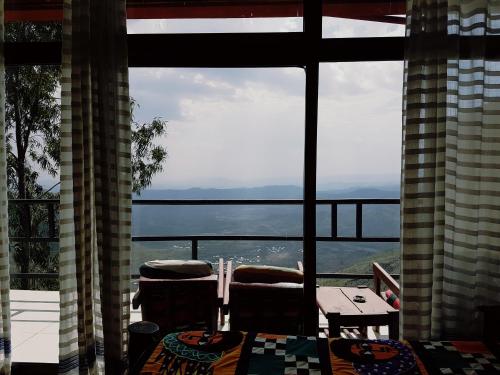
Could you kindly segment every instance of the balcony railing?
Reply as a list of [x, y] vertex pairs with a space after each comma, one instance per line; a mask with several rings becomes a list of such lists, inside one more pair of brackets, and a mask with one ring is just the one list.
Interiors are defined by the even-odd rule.
[[[363, 242], [378, 243], [399, 242], [399, 236], [390, 236], [376, 237], [363, 235], [363, 207], [374, 205], [400, 205], [400, 199], [384, 198], [370, 198], [366, 199], [317, 199], [317, 206], [326, 206], [330, 207], [331, 221], [330, 234], [326, 236], [318, 236], [316, 241], [325, 242]], [[191, 243], [191, 259], [198, 259], [198, 249], [200, 241], [293, 241], [298, 242], [303, 240], [303, 236], [273, 235], [228, 235], [224, 234], [208, 235], [170, 235], [132, 236], [132, 242], [187, 241]], [[167, 199], [157, 200], [144, 200], [133, 200], [133, 206], [303, 206], [303, 200], [299, 199], [205, 199], [171, 200]], [[32, 200], [14, 199], [9, 201], [9, 205], [13, 206], [30, 205], [41, 205], [47, 207], [47, 236], [33, 237], [10, 237], [11, 243], [21, 242], [42, 243], [54, 243], [59, 241], [56, 217], [59, 200], [55, 199]], [[355, 236], [340, 236], [338, 232], [338, 206], [355, 206]], [[317, 273], [317, 278], [334, 279], [371, 279], [374, 274], [348, 273]], [[58, 278], [58, 273], [12, 273], [11, 278], [16, 279], [27, 279]], [[139, 275], [132, 275], [135, 279]], [[393, 275], [396, 279], [400, 275]]]

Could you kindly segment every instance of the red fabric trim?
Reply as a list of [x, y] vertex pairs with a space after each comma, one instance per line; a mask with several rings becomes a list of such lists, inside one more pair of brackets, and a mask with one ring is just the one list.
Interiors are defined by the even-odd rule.
[[476, 353], [489, 354], [490, 352], [489, 350], [484, 343], [477, 341], [452, 341], [453, 346], [460, 352], [463, 353]]

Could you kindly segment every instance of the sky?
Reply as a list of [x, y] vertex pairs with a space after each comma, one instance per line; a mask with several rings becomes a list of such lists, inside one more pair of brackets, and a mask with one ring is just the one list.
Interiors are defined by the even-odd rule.
[[[163, 172], [154, 177], [152, 188], [229, 187], [291, 184], [301, 186], [303, 177], [305, 72], [299, 68], [249, 69], [215, 69], [131, 68], [130, 73], [130, 93], [141, 106], [135, 112], [135, 119], [140, 122], [160, 117], [168, 122], [166, 136], [158, 141], [167, 147], [168, 155]], [[320, 66], [318, 141], [318, 188], [344, 188], [349, 186], [398, 184], [399, 179], [401, 144], [401, 119], [403, 62], [326, 63]], [[188, 20], [129, 20], [128, 33], [256, 32], [282, 32], [301, 31], [303, 21], [299, 18], [280, 19]], [[323, 37], [399, 36], [404, 34], [404, 26], [370, 22], [329, 18], [324, 20]]]
[[[163, 171], [153, 178], [152, 189], [203, 187], [227, 188], [272, 185], [303, 185], [305, 74], [301, 68], [251, 69], [214, 69], [130, 68], [130, 94], [139, 104], [134, 113], [136, 122], [146, 122], [158, 116], [167, 122], [167, 134], [157, 141], [166, 147], [168, 154]], [[318, 189], [333, 189], [350, 187], [394, 185], [399, 183], [401, 143], [401, 121], [403, 62], [361, 62], [351, 63], [320, 64], [318, 139]], [[128, 20], [128, 33], [261, 32], [289, 32], [302, 30], [302, 18], [266, 19], [253, 18], [226, 20]], [[403, 36], [405, 26], [325, 17], [323, 25], [323, 37]]]

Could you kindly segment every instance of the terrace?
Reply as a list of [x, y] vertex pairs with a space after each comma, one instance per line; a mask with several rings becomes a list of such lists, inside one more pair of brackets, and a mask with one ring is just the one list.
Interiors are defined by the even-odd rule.
[[[41, 363], [54, 364], [58, 362], [59, 298], [58, 290], [25, 290], [13, 289], [11, 293], [12, 311], [13, 363]], [[375, 237], [363, 235], [363, 211], [378, 206], [399, 206], [399, 199], [378, 198], [380, 199], [322, 199], [317, 201], [317, 206], [327, 208], [330, 221], [330, 236], [317, 236], [317, 242], [397, 243], [400, 237]], [[241, 241], [272, 242], [303, 242], [303, 235], [243, 235], [213, 234], [211, 235], [177, 235], [133, 236], [133, 242], [180, 242], [189, 243], [191, 251], [185, 253], [184, 258], [199, 259], [199, 246], [207, 242], [236, 242]], [[295, 199], [264, 199], [170, 200], [152, 200], [138, 199], [133, 201], [133, 207], [146, 206], [161, 207], [174, 206], [195, 207], [208, 206], [252, 206], [291, 207], [303, 205], [303, 200]], [[42, 207], [47, 211], [46, 219], [38, 225], [42, 228], [41, 237], [10, 237], [11, 244], [36, 244], [57, 245], [59, 241], [57, 220], [59, 201], [55, 199], [22, 200], [14, 199], [8, 202], [13, 209], [21, 206]], [[365, 273], [317, 272], [316, 279], [322, 284], [328, 280], [336, 280], [338, 286], [347, 281], [363, 284], [370, 283], [374, 274]], [[340, 236], [338, 230], [339, 222], [343, 217], [338, 214], [340, 206], [353, 208], [355, 213], [354, 236]], [[31, 280], [35, 283], [41, 280], [58, 280], [58, 274], [47, 272], [29, 273], [11, 272], [11, 278], [18, 281]], [[140, 311], [131, 309], [131, 322], [141, 320]], [[320, 313], [320, 327], [326, 328], [326, 318]], [[136, 266], [131, 278], [135, 280], [139, 277]], [[216, 259], [217, 255], [212, 257], [205, 250], [204, 255]], [[132, 292], [138, 287], [133, 282]], [[387, 335], [387, 330], [382, 330], [383, 335]], [[222, 329], [229, 329], [226, 324]], [[376, 335], [371, 330], [369, 335]], [[37, 284], [28, 284], [32, 287]], [[394, 277], [400, 277], [395, 273]]]

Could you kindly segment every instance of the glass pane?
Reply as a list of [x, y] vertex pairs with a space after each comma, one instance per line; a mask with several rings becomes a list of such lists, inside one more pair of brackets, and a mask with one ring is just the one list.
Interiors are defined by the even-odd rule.
[[[318, 145], [318, 190], [343, 190], [344, 198], [366, 198], [387, 197], [386, 190], [399, 191], [400, 162], [401, 156], [403, 62], [361, 62], [353, 63], [320, 64], [319, 96]], [[390, 196], [398, 198], [398, 194]]]
[[[318, 139], [318, 198], [341, 199], [399, 198], [402, 121], [402, 96], [403, 62], [359, 62], [353, 63], [320, 64]], [[399, 242], [345, 242], [339, 243], [318, 243], [318, 272], [371, 273], [371, 264], [375, 261], [383, 263], [391, 273], [399, 271]], [[387, 205], [363, 204], [362, 237], [399, 237], [399, 205]], [[356, 207], [352, 204], [338, 204], [338, 236], [356, 237]], [[370, 280], [321, 280], [326, 285], [366, 285]]]
[[[165, 148], [168, 153], [162, 172], [158, 172], [151, 181], [151, 186], [141, 192], [137, 199], [210, 200], [302, 199], [304, 123], [304, 90], [305, 80], [303, 69], [130, 69], [131, 95], [136, 103], [133, 120], [138, 124], [150, 123], [156, 117], [167, 121], [167, 134], [157, 138], [155, 143]], [[133, 236], [238, 236], [300, 236], [302, 232], [302, 207], [298, 205], [251, 205], [243, 203], [227, 205], [205, 205], [133, 206]], [[217, 239], [198, 241], [198, 258], [216, 262], [220, 256], [243, 263], [261, 263], [277, 265], [293, 265], [299, 259], [302, 241], [262, 240], [229, 240]], [[192, 242], [188, 239], [173, 246], [171, 242], [163, 242], [166, 252], [153, 253], [147, 250], [150, 246], [160, 251], [156, 242], [142, 242], [133, 249], [144, 254], [134, 254], [134, 262], [141, 262], [154, 256], [190, 258]], [[133, 263], [131, 268], [137, 270], [139, 263]]]

